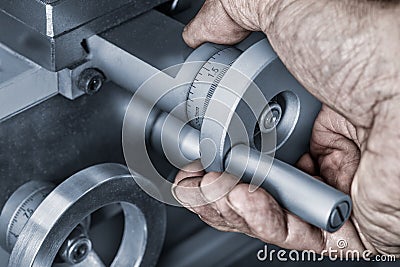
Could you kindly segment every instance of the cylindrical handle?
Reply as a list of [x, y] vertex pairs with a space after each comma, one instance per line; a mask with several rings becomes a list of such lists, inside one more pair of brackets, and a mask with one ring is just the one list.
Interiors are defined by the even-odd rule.
[[242, 178], [246, 182], [258, 184], [273, 196], [283, 207], [304, 220], [312, 224], [329, 232], [333, 232], [339, 229], [349, 217], [351, 212], [351, 200], [349, 196], [318, 180], [292, 166], [277, 159], [261, 153], [244, 145], [238, 145], [233, 147], [227, 158], [225, 163], [226, 171]]
[[[234, 175], [242, 178], [242, 180], [255, 186], [259, 185], [272, 195], [279, 203], [283, 207], [307, 222], [330, 232], [338, 230], [350, 216], [352, 203], [349, 196], [318, 180], [292, 166], [272, 157], [267, 154], [261, 153], [244, 145], [236, 145], [231, 149], [226, 158], [225, 163], [225, 171]], [[168, 153], [169, 159], [176, 163], [180, 163], [183, 156], [190, 161], [200, 158], [200, 153], [198, 153], [199, 131], [171, 116], [168, 117], [166, 113], [161, 113], [152, 127], [153, 133], [147, 137], [154, 148], [161, 153], [166, 154], [166, 150], [172, 149], [173, 153]], [[170, 130], [174, 128], [178, 131]]]

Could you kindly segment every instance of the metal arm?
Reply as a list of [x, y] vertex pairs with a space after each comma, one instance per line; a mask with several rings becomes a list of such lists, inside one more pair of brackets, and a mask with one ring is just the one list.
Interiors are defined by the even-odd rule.
[[[105, 72], [106, 76], [120, 85], [134, 91], [136, 96], [152, 106], [165, 112], [174, 111], [173, 115], [177, 117], [176, 126], [172, 119], [165, 125], [166, 112], [152, 125], [151, 140], [147, 140], [161, 153], [165, 154], [172, 163], [200, 159], [207, 171], [226, 171], [246, 181], [259, 185], [273, 195], [282, 206], [306, 221], [330, 232], [338, 230], [350, 216], [351, 206], [350, 197], [320, 181], [269, 155], [262, 154], [255, 149], [253, 132], [257, 124], [262, 125], [263, 110], [269, 101], [273, 101], [282, 111], [276, 126], [277, 143], [275, 148], [278, 158], [292, 164], [306, 151], [314, 119], [319, 111], [320, 103], [303, 88], [289, 73], [273, 51], [266, 40], [262, 40], [249, 47], [245, 51], [207, 44], [193, 51], [184, 63], [166, 70], [159, 70], [150, 63], [141, 60], [121, 48], [95, 35], [87, 41], [92, 52], [92, 60]], [[232, 143], [228, 141], [228, 131], [235, 123], [233, 113], [244, 122], [244, 128], [248, 135]], [[251, 114], [243, 102], [244, 98], [254, 104], [256, 112]], [[218, 150], [214, 151], [206, 146], [204, 140], [211, 140]], [[183, 125], [182, 121], [191, 123], [196, 129], [186, 125], [180, 131], [176, 130]], [[259, 91], [251, 85], [252, 80], [258, 85]], [[135, 131], [128, 137], [134, 140]], [[197, 116], [196, 110], [204, 107]], [[196, 104], [195, 110], [188, 104]], [[199, 80], [205, 77], [212, 77], [206, 80]], [[250, 144], [249, 148], [240, 144]], [[267, 99], [266, 103], [258, 100]], [[211, 165], [206, 164], [211, 158]], [[140, 133], [136, 138], [142, 138]], [[180, 109], [174, 110], [178, 105]]]
[[[351, 201], [350, 197], [342, 192], [337, 190], [290, 165], [283, 162], [278, 159], [252, 149], [245, 145], [235, 145], [225, 158], [225, 171], [236, 176], [241, 178], [245, 182], [259, 185], [268, 192], [285, 208], [309, 223], [328, 231], [333, 232], [339, 229], [350, 216], [351, 206]], [[200, 132], [187, 124], [181, 129], [179, 139], [174, 132], [168, 129], [173, 129], [183, 124], [179, 120], [165, 113], [161, 113], [153, 125], [152, 133], [149, 140], [153, 147], [158, 149], [159, 153], [164, 153], [163, 143], [173, 144], [177, 142], [176, 146], [178, 146], [182, 155], [172, 154], [169, 157], [170, 160], [178, 160], [182, 156], [192, 161], [200, 158], [199, 148]]]

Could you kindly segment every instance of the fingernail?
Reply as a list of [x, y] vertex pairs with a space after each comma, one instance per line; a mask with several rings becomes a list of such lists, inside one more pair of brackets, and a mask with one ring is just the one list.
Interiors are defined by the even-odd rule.
[[200, 187], [200, 182], [202, 177], [201, 176], [199, 177], [189, 177], [182, 180], [176, 184], [174, 184], [171, 188], [171, 192], [177, 201], [187, 208], [191, 207], [195, 207], [200, 205], [204, 205], [204, 199], [202, 199], [199, 187]]
[[230, 194], [228, 194], [226, 198], [227, 205], [234, 211], [238, 214], [240, 214], [240, 209], [234, 205], [230, 198]]
[[190, 206], [188, 205], [190, 204], [186, 203], [179, 198], [177, 192], [176, 192], [177, 190], [175, 189], [179, 188], [178, 184], [173, 184], [171, 188], [171, 192], [174, 197], [181, 205], [186, 206]]

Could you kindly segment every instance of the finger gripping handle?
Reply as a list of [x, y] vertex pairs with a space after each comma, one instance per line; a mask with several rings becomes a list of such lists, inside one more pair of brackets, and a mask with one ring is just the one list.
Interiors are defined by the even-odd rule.
[[341, 227], [350, 216], [352, 204], [349, 196], [325, 183], [318, 180], [294, 167], [279, 160], [258, 152], [243, 145], [234, 146], [226, 159], [226, 171], [237, 176], [242, 177], [244, 181], [258, 184], [275, 198], [280, 205], [309, 223], [330, 232], [335, 232]]

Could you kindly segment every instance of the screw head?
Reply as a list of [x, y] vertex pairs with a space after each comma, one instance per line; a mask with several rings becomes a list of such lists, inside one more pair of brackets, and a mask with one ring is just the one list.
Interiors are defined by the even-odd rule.
[[100, 90], [104, 83], [105, 79], [106, 79], [104, 74], [99, 70], [95, 68], [89, 68], [82, 71], [79, 76], [77, 84], [78, 88], [83, 91], [88, 95], [92, 95]]
[[282, 110], [281, 106], [277, 103], [273, 102], [275, 103], [271, 103], [265, 108], [260, 117], [259, 122], [260, 131], [264, 133], [268, 133], [276, 129], [276, 127], [279, 123], [281, 119], [282, 115]]
[[80, 263], [86, 259], [92, 249], [92, 245], [91, 240], [86, 237], [82, 236], [80, 237], [70, 241], [62, 257], [64, 261], [70, 264], [76, 264]]
[[90, 219], [85, 219], [72, 231], [68, 237], [64, 242], [59, 251], [59, 255], [62, 261], [66, 263], [74, 265], [80, 263], [86, 259], [92, 249], [92, 243], [88, 236], [87, 232], [88, 222], [90, 225]]

